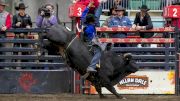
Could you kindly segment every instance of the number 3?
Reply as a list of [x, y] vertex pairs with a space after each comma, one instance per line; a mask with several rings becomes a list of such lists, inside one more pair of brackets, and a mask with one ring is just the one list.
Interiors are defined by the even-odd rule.
[[80, 8], [77, 9], [78, 11], [77, 15], [80, 16], [82, 15], [82, 8], [78, 7]]
[[177, 9], [175, 7], [173, 10], [173, 17], [177, 17]]

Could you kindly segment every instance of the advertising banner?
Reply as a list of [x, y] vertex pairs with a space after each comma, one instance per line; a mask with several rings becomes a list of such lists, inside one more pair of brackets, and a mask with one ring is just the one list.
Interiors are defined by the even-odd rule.
[[[114, 86], [119, 94], [175, 94], [175, 71], [152, 71], [147, 70], [149, 71], [139, 71], [128, 76], [121, 80], [118, 84]], [[103, 95], [104, 94], [111, 94], [106, 88], [102, 88]], [[97, 94], [94, 87], [92, 85], [91, 88], [91, 94]]]

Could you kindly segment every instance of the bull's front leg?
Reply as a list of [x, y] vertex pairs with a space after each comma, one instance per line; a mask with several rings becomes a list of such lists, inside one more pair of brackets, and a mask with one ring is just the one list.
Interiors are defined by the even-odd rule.
[[98, 83], [96, 83], [95, 86], [96, 90], [98, 93], [101, 99], [102, 98], [107, 98], [102, 94], [101, 85]]
[[118, 98], [121, 99], [127, 99], [117, 93], [115, 89], [111, 83], [109, 79], [109, 78], [104, 76], [103, 79], [103, 81], [102, 82], [104, 87], [105, 87], [113, 94]]

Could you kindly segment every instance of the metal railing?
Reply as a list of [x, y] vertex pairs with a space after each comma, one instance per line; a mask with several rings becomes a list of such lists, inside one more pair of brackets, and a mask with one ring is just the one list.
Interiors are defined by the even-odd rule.
[[[42, 48], [42, 41], [44, 42], [41, 38], [41, 34], [46, 32], [46, 29], [38, 28], [29, 29], [25, 29], [19, 28], [21, 29], [11, 29], [6, 31], [6, 33], [15, 33], [10, 37], [14, 37], [15, 34], [16, 33], [37, 33], [39, 37], [38, 39], [30, 39], [26, 38], [22, 39], [16, 38], [0, 38], [0, 41], [1, 45], [4, 44], [3, 46], [0, 47], [0, 65], [1, 69], [17, 69], [17, 67], [21, 69], [21, 68], [28, 69], [42, 69], [45, 67], [49, 68], [50, 69], [62, 69], [65, 67], [64, 62], [61, 57], [62, 56], [54, 55], [48, 55], [47, 53], [48, 51]], [[20, 46], [16, 47], [15, 44], [27, 44], [27, 46], [22, 47]], [[43, 53], [42, 55], [38, 55], [39, 53]], [[26, 54], [21, 54], [23, 53], [28, 53]], [[6, 44], [11, 44], [9, 45], [5, 45]]]
[[[164, 7], [170, 5], [176, 1], [177, 0], [121, 0], [120, 4], [118, 5], [120, 5], [128, 10], [139, 10], [139, 8], [142, 4], [146, 4], [148, 7], [149, 8], [152, 10], [159, 11], [163, 10]], [[107, 2], [102, 4], [103, 10], [104, 11], [106, 12], [107, 11], [114, 6], [114, 0], [108, 0]]]
[[[171, 42], [165, 42], [158, 40], [162, 38], [155, 38], [155, 40], [153, 41], [150, 41], [151, 40], [153, 40], [153, 38], [151, 38], [139, 40], [142, 38], [124, 38], [118, 39], [120, 38], [101, 38], [100, 41], [103, 42], [107, 42], [123, 44], [127, 44], [127, 47], [112, 47], [111, 51], [114, 51], [118, 53], [126, 53], [128, 52], [134, 54], [132, 55], [133, 57], [132, 58], [138, 62], [136, 62], [140, 68], [138, 69], [143, 69], [166, 70], [174, 70], [176, 79], [175, 88], [176, 91], [175, 94], [179, 95], [180, 91], [180, 84], [179, 79], [180, 81], [179, 70], [179, 59], [180, 53], [179, 55], [180, 49], [180, 29], [179, 31], [175, 30], [173, 32], [171, 31], [167, 32], [169, 31], [161, 30], [151, 30], [154, 32], [158, 34], [163, 33], [163, 36], [160, 36], [165, 39], [173, 39], [173, 41]], [[125, 32], [130, 33], [128, 32], [133, 32], [132, 29], [116, 28], [105, 28], [101, 27], [96, 30], [100, 33], [111, 33], [112, 35], [112, 32]], [[154, 42], [158, 45], [159, 46], [154, 47], [150, 47], [150, 45], [149, 46], [137, 47], [137, 44], [144, 44], [150, 43], [148, 44], [154, 44]], [[143, 32], [145, 33], [149, 31], [150, 33], [150, 30], [147, 30]], [[148, 43], [148, 39], [150, 40], [149, 41]], [[135, 46], [132, 45], [135, 44]], [[129, 43], [129, 47], [128, 45]]]

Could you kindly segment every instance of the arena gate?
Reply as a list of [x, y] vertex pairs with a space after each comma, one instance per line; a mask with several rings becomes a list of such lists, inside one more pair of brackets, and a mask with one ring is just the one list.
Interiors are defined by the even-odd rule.
[[[11, 29], [7, 31], [6, 32], [7, 37], [5, 38], [1, 38], [0, 41], [1, 45], [0, 50], [1, 53], [0, 58], [0, 89], [0, 93], [4, 94], [4, 93], [8, 94], [15, 93], [37, 93], [41, 94], [56, 93], [69, 93], [73, 92], [73, 73], [71, 69], [66, 67], [67, 66], [59, 55], [49, 55], [47, 54], [48, 52], [42, 48], [42, 40], [43, 42], [41, 35], [47, 30], [43, 29], [40, 29], [37, 28], [33, 29]], [[14, 38], [15, 34], [13, 33], [26, 33], [27, 35], [27, 39], [20, 39]], [[20, 44], [18, 47], [14, 46], [16, 44]], [[23, 44], [27, 44], [26, 46], [22, 47]], [[42, 56], [38, 53], [44, 53]]]

